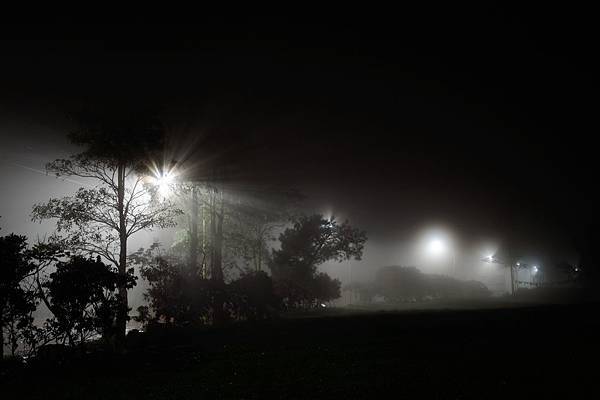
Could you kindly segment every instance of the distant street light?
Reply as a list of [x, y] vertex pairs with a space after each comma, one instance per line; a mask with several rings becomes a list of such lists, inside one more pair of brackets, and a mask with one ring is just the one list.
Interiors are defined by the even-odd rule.
[[538, 272], [538, 267], [536, 266], [532, 266], [530, 270], [530, 284], [533, 285], [534, 285], [534, 281], [535, 277]]
[[437, 257], [441, 256], [446, 253], [450, 254], [451, 258], [451, 273], [448, 274], [455, 276], [456, 274], [455, 254], [450, 247], [447, 242], [439, 238], [434, 238], [429, 241], [427, 246], [427, 250], [430, 255]]

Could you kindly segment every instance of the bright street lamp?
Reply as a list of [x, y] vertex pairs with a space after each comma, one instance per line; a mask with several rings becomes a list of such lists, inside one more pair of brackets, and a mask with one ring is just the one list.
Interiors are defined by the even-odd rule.
[[427, 252], [431, 255], [435, 257], [439, 257], [445, 254], [450, 254], [452, 258], [451, 267], [452, 272], [448, 275], [456, 275], [455, 255], [448, 243], [440, 238], [433, 238], [428, 242], [427, 247]]
[[445, 243], [440, 239], [432, 239], [428, 246], [428, 249], [431, 254], [436, 256], [444, 253], [447, 249], [447, 247]]
[[157, 192], [161, 200], [164, 200], [172, 194], [172, 187], [175, 182], [176, 174], [174, 169], [166, 170], [167, 169], [160, 170], [156, 168], [153, 168], [153, 176], [149, 176], [149, 182], [157, 188]]

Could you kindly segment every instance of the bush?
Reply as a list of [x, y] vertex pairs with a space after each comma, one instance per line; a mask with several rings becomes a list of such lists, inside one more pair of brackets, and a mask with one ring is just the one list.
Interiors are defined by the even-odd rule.
[[274, 292], [271, 278], [263, 271], [246, 273], [229, 285], [229, 291], [231, 302], [233, 318], [240, 320], [257, 320], [269, 318], [275, 315], [280, 303]]
[[211, 324], [214, 320], [214, 304], [218, 301], [223, 303], [226, 314], [225, 319], [250, 320], [256, 320], [270, 317], [275, 314], [279, 304], [278, 300], [274, 293], [272, 280], [265, 272], [251, 272], [243, 275], [237, 280], [228, 285], [202, 278], [183, 267], [173, 264], [164, 258], [156, 258], [153, 262], [142, 267], [141, 274], [148, 282], [150, 286], [145, 296], [149, 301], [149, 307], [140, 307], [136, 318], [139, 322], [152, 324], [161, 323], [176, 326], [199, 325]]
[[150, 286], [145, 296], [149, 301], [151, 314], [142, 310], [141, 314], [145, 314], [144, 318], [150, 322], [159, 322], [182, 326], [190, 324], [199, 325], [208, 323], [211, 318], [211, 303], [216, 291], [215, 285], [210, 281], [188, 272], [183, 268], [171, 263], [166, 259], [158, 257], [151, 263], [142, 267], [141, 272], [142, 277], [147, 280]]

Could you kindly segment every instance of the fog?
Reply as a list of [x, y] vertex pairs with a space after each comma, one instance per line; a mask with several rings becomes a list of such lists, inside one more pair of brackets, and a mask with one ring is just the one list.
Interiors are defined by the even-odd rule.
[[[341, 281], [342, 287], [351, 283], [372, 281], [380, 268], [386, 266], [415, 266], [423, 273], [443, 275], [462, 280], [476, 280], [482, 282], [496, 295], [510, 291], [510, 279], [505, 268], [482, 261], [486, 256], [513, 251], [518, 252], [521, 262], [540, 265], [561, 259], [576, 263], [576, 255], [568, 245], [553, 246], [553, 238], [546, 235], [544, 243], [537, 238], [517, 243], [502, 231], [495, 232], [488, 222], [482, 222], [481, 211], [473, 210], [471, 216], [467, 204], [456, 213], [462, 217], [460, 223], [455, 225], [456, 215], [446, 213], [447, 202], [440, 197], [438, 210], [430, 205], [424, 208], [414, 206], [414, 192], [409, 188], [403, 191], [405, 200], [396, 201], [392, 195], [385, 202], [369, 182], [357, 185], [353, 193], [346, 185], [328, 179], [326, 170], [323, 179], [298, 180], [294, 175], [293, 181], [305, 197], [299, 208], [306, 214], [319, 213], [328, 218], [334, 217], [339, 221], [346, 220], [367, 232], [368, 238], [361, 260], [351, 260], [343, 262], [328, 262], [319, 266], [320, 270]], [[4, 233], [14, 232], [25, 235], [33, 242], [43, 239], [54, 231], [53, 221], [35, 223], [30, 220], [31, 207], [50, 198], [71, 194], [79, 187], [88, 183], [80, 179], [58, 179], [45, 173], [45, 164], [56, 158], [66, 157], [80, 150], [66, 140], [65, 134], [69, 127], [68, 123], [29, 122], [22, 117], [3, 118], [0, 130], [4, 144], [0, 155], [2, 164], [0, 181], [5, 189], [0, 192], [0, 226]], [[132, 237], [128, 243], [130, 252], [158, 241], [166, 248], [170, 246], [177, 228], [169, 230], [143, 231]], [[175, 136], [174, 147], [168, 157], [189, 160], [191, 147], [185, 143], [202, 142], [188, 130]], [[131, 303], [134, 309], [143, 303], [144, 283], [141, 279], [131, 293]], [[433, 252], [430, 248], [432, 241], [441, 241], [443, 248]], [[531, 280], [528, 271], [521, 271], [518, 280]], [[382, 193], [386, 198], [391, 192], [387, 190]], [[431, 196], [437, 196], [438, 192], [432, 191]]]

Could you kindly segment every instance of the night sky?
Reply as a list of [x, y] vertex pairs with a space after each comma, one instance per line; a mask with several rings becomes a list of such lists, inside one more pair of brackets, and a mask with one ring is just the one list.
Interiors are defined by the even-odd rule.
[[267, 182], [299, 187], [318, 211], [329, 210], [367, 230], [373, 243], [389, 245], [429, 223], [442, 223], [468, 241], [491, 237], [522, 252], [548, 260], [573, 257], [573, 242], [584, 226], [596, 218], [596, 159], [593, 76], [595, 72], [591, 28], [578, 10], [488, 8], [416, 9], [375, 14], [336, 15], [307, 18], [286, 15], [238, 18], [203, 16], [196, 21], [174, 25], [167, 22], [111, 25], [62, 23], [55, 25], [6, 25], [1, 43], [0, 88], [1, 181], [0, 210], [2, 231], [30, 232], [27, 218], [32, 204], [49, 196], [56, 187], [56, 181], [26, 168], [43, 170], [44, 162], [74, 151], [64, 138], [70, 126], [65, 114], [84, 105], [110, 101], [159, 105], [169, 118], [173, 145], [182, 149], [198, 146], [200, 150], [189, 157], [199, 157], [210, 138], [217, 137], [234, 160], [238, 181], [249, 185]]

